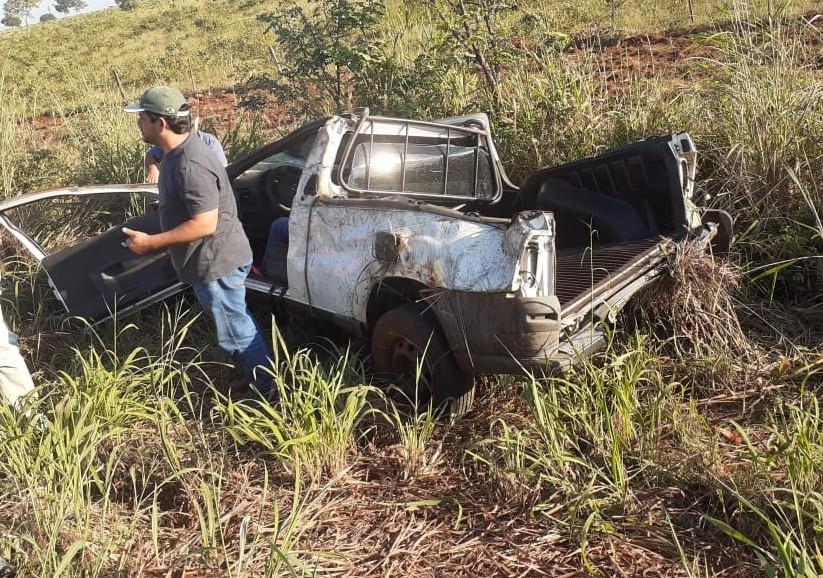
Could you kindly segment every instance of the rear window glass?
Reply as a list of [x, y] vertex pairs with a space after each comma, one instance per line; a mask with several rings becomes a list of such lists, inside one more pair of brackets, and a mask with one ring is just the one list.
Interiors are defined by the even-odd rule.
[[375, 129], [373, 124], [358, 135], [344, 166], [343, 179], [347, 188], [356, 191], [393, 194], [411, 194], [435, 197], [491, 198], [495, 196], [494, 177], [489, 153], [483, 135], [454, 128], [444, 128], [398, 122], [393, 128], [384, 121]]

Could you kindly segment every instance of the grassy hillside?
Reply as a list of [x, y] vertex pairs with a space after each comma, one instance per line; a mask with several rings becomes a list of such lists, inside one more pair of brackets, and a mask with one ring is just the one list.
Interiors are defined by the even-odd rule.
[[[144, 147], [112, 76], [116, 69], [128, 98], [157, 82], [176, 84], [197, 97], [205, 119], [235, 157], [316, 114], [355, 104], [425, 118], [489, 110], [503, 159], [513, 177], [657, 133], [688, 130], [698, 145], [698, 197], [736, 216], [732, 254], [720, 261], [685, 250], [672, 258], [670, 274], [615, 322], [606, 350], [562, 376], [490, 377], [479, 380], [479, 407], [459, 422], [397, 406], [375, 387], [362, 343], [350, 343], [303, 317], [271, 317], [268, 303], [254, 303], [256, 317], [272, 329], [275, 380], [285, 402], [276, 408], [234, 404], [226, 395], [237, 377], [214, 344], [210, 326], [189, 297], [95, 329], [63, 321], [41, 270], [3, 235], [3, 313], [18, 334], [41, 391], [25, 416], [0, 405], [0, 554], [27, 576], [454, 576], [771, 576], [812, 578], [823, 574], [823, 258], [823, 103], [821, 2], [694, 2], [694, 26], [686, 2], [529, 2], [493, 17], [493, 34], [473, 27], [471, 37], [490, 63], [490, 80], [460, 37], [465, 29], [422, 4], [392, 3], [375, 24], [356, 29], [337, 45], [355, 56], [341, 72], [286, 58], [290, 50], [256, 18], [278, 2], [144, 2], [133, 14], [110, 10], [0, 34], [0, 198], [60, 184], [141, 181]], [[22, 215], [45, 230], [56, 247], [96, 225], [83, 204], [63, 204], [47, 215]], [[271, 62], [267, 47], [274, 47], [281, 69]]]
[[[0, 77], [6, 77], [17, 90], [31, 100], [35, 111], [71, 111], [80, 106], [107, 100], [115, 88], [111, 71], [117, 70], [129, 98], [147, 85], [162, 83], [178, 85], [191, 92], [218, 87], [231, 87], [260, 71], [273, 69], [268, 51], [274, 40], [256, 16], [274, 10], [283, 3], [272, 0], [245, 0], [234, 2], [215, 0], [182, 0], [174, 2], [146, 0], [133, 13], [110, 9], [13, 30], [0, 31]], [[552, 32], [569, 35], [585, 33], [630, 35], [692, 25], [687, 3], [681, 0], [649, 3], [636, 0], [615, 3], [613, 12], [610, 3], [597, 0], [550, 2], [531, 0], [520, 4], [525, 11], [540, 15]], [[384, 29], [393, 34], [402, 26], [401, 42], [408, 47], [403, 52], [410, 56], [429, 40], [434, 19], [422, 6], [391, 1]], [[694, 0], [694, 23], [701, 24], [729, 20], [739, 16], [743, 6], [723, 0]], [[788, 15], [800, 13], [819, 3], [797, 0], [781, 3], [778, 9], [768, 0], [746, 3], [745, 17], [756, 18], [772, 14]]]
[[40, 110], [70, 111], [79, 106], [106, 100], [115, 87], [111, 70], [117, 70], [130, 97], [143, 86], [161, 82], [176, 84], [189, 90], [219, 86], [231, 86], [251, 70], [261, 68], [267, 58], [264, 28], [255, 18], [256, 13], [265, 9], [265, 4], [256, 2], [234, 3], [206, 1], [194, 2], [146, 2], [133, 12], [111, 9], [0, 33], [0, 54], [4, 55], [0, 73], [11, 79], [19, 91], [30, 96]]

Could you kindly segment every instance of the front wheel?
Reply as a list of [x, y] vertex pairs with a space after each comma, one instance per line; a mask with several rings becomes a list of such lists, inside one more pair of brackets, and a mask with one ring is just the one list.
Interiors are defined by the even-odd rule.
[[432, 401], [435, 407], [447, 402], [452, 413], [461, 415], [469, 411], [473, 405], [475, 391], [473, 377], [460, 369], [451, 351], [434, 314], [422, 304], [410, 303], [390, 310], [382, 315], [375, 325], [371, 342], [373, 361], [376, 372], [395, 374], [397, 383], [406, 398], [420, 409]]

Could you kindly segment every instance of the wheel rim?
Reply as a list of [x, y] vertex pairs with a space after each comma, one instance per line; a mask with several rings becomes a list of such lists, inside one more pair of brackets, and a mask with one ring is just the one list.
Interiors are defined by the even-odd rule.
[[[431, 396], [432, 368], [426, 358], [419, 362], [422, 353], [412, 341], [398, 336], [391, 345], [391, 362], [392, 372], [397, 375], [397, 384], [406, 400], [411, 403], [424, 404], [430, 400]], [[421, 367], [418, 376], [418, 362]]]

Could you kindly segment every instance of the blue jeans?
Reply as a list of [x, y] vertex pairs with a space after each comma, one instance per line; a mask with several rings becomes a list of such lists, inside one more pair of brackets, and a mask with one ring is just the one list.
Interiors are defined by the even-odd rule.
[[268, 240], [269, 243], [273, 242], [287, 245], [289, 242], [289, 217], [279, 217], [271, 223]]
[[244, 283], [251, 267], [250, 261], [222, 277], [210, 282], [193, 283], [192, 287], [201, 306], [208, 311], [215, 323], [219, 346], [233, 358], [248, 379], [264, 396], [269, 396], [272, 388], [272, 377], [264, 368], [270, 367], [267, 345], [259, 328], [246, 304], [245, 297], [246, 290]]
[[[272, 262], [272, 258], [278, 249], [284, 249], [288, 247], [289, 239], [289, 217], [281, 217], [274, 220], [270, 226], [267, 243], [262, 262], [262, 267], [263, 271], [268, 277], [273, 278], [278, 274], [277, 270], [269, 270], [273, 267], [278, 270], [277, 264]], [[284, 261], [281, 266], [286, 266]], [[285, 273], [285, 270], [280, 273]]]

